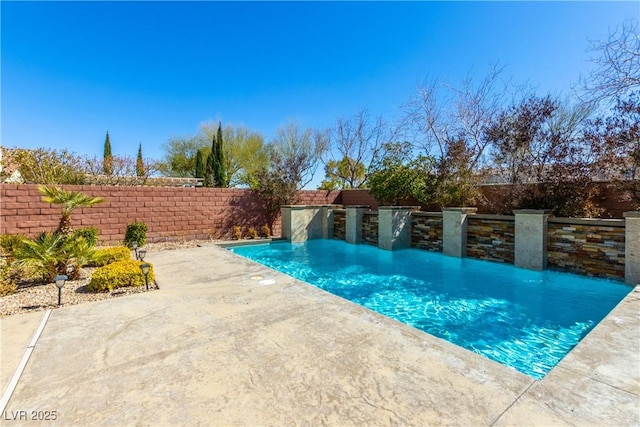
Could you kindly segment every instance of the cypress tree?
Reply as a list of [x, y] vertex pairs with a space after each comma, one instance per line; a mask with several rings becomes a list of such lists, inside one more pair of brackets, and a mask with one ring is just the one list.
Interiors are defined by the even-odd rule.
[[224, 161], [223, 142], [221, 123], [219, 122], [216, 141], [217, 149], [216, 147], [215, 170], [215, 183], [216, 187], [226, 187], [226, 173]]
[[194, 178], [204, 178], [205, 172], [205, 166], [203, 158], [203, 154], [201, 149], [199, 149], [196, 154], [196, 162]]
[[215, 153], [217, 145], [215, 135], [212, 140], [212, 149], [207, 158], [206, 167], [205, 165], [204, 186], [207, 187], [211, 187], [215, 186], [215, 159], [216, 155]]
[[113, 160], [109, 135], [107, 130], [104, 146], [103, 167], [103, 173], [106, 175], [113, 175]]
[[142, 154], [141, 142], [139, 146], [136, 163], [136, 173], [138, 177], [140, 177], [144, 176], [144, 164]]

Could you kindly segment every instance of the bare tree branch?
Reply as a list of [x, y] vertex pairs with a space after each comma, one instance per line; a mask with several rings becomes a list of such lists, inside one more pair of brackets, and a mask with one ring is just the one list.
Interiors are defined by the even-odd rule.
[[634, 90], [640, 88], [640, 31], [637, 20], [627, 20], [615, 32], [611, 33], [606, 41], [590, 41], [589, 51], [593, 54], [591, 59], [595, 67], [581, 83], [581, 98], [597, 102], [625, 95]]
[[344, 182], [347, 188], [360, 188], [365, 184], [370, 172], [370, 166], [376, 162], [380, 157], [385, 143], [390, 142], [392, 135], [390, 129], [381, 116], [372, 118], [367, 110], [361, 110], [350, 118], [338, 118], [335, 127], [329, 135], [332, 147], [337, 151], [339, 158], [335, 159], [332, 154], [333, 162], [339, 162], [346, 167], [340, 171], [345, 175], [339, 177]]
[[403, 106], [404, 116], [402, 123], [405, 133], [416, 146], [428, 153], [435, 151], [442, 159], [446, 154], [448, 141], [459, 139], [465, 142], [472, 154], [470, 161], [473, 168], [482, 166], [488, 144], [484, 137], [484, 130], [500, 111], [507, 93], [507, 82], [501, 81], [502, 67], [493, 64], [487, 75], [476, 84], [472, 76], [468, 75], [459, 88], [434, 80], [420, 85], [417, 90], [417, 95]]

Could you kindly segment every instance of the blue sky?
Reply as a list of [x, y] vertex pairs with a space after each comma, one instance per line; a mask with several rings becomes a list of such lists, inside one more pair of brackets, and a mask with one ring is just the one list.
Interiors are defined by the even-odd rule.
[[375, 114], [395, 114], [399, 106], [413, 96], [418, 82], [429, 75], [457, 84], [469, 73], [482, 77], [492, 63], [499, 62], [514, 82], [532, 84], [540, 94], [553, 93], [571, 94], [570, 86], [592, 67], [587, 50], [589, 39], [603, 39], [626, 19], [640, 17], [640, 2], [178, 2], [1, 2], [1, 142], [3, 146], [66, 148], [81, 154], [102, 155], [105, 132], [109, 130], [114, 154], [135, 156], [141, 142], [145, 157], [162, 158], [162, 145], [170, 136], [196, 133], [201, 122], [213, 120], [242, 125], [262, 133], [268, 141], [277, 127], [292, 119], [305, 127], [330, 128], [339, 116], [348, 116], [365, 107]]

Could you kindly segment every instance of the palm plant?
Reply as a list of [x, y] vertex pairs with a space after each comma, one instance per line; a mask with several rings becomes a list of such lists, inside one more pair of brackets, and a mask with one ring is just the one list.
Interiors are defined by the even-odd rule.
[[71, 214], [73, 210], [79, 207], [85, 207], [104, 202], [105, 198], [88, 196], [80, 192], [68, 191], [58, 187], [39, 186], [38, 189], [43, 196], [42, 201], [49, 203], [58, 204], [62, 206], [62, 213], [56, 233], [61, 233], [64, 237], [72, 232], [71, 221]]
[[70, 280], [76, 280], [80, 278], [80, 271], [82, 267], [95, 262], [99, 262], [106, 257], [106, 254], [101, 251], [83, 237], [79, 237], [74, 239], [67, 239], [61, 249], [65, 256], [59, 261], [65, 261], [63, 268], [72, 267], [66, 271]]
[[43, 232], [33, 240], [27, 239], [22, 240], [23, 245], [17, 249], [15, 256], [16, 258], [15, 265], [27, 267], [40, 274], [45, 281], [51, 282], [59, 270], [61, 264], [64, 264], [66, 269], [66, 255], [62, 253], [61, 249], [63, 241], [63, 235], [56, 233]]
[[84, 238], [80, 237], [71, 239], [59, 233], [44, 232], [34, 239], [23, 239], [22, 244], [15, 252], [15, 266], [25, 267], [35, 274], [39, 274], [45, 282], [52, 282], [56, 274], [67, 274], [70, 280], [78, 280], [81, 268], [92, 263], [99, 262], [107, 256]]

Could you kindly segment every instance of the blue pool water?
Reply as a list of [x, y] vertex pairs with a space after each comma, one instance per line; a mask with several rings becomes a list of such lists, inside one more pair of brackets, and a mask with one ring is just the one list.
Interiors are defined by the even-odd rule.
[[618, 282], [550, 271], [539, 272], [521, 269], [508, 265], [465, 258], [461, 259], [421, 250], [384, 251], [370, 245], [354, 245], [335, 240], [312, 240], [302, 244], [278, 243], [230, 248], [234, 252], [404, 323], [516, 369], [539, 380], [552, 368], [602, 319], [631, 291], [631, 287]]

